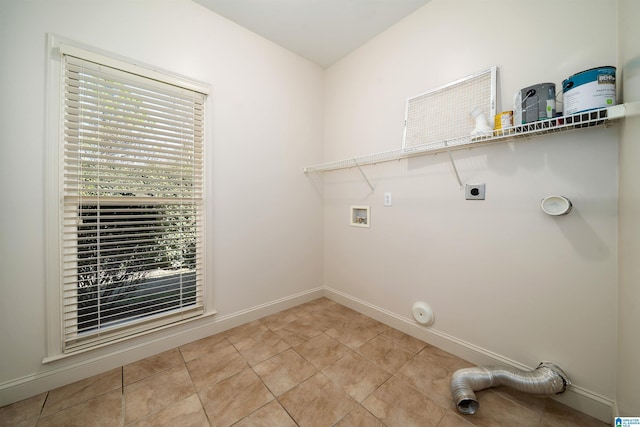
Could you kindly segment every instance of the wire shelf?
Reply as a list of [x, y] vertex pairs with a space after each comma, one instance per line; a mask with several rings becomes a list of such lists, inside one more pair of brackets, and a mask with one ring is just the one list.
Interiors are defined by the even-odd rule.
[[393, 150], [325, 163], [308, 166], [303, 169], [305, 173], [329, 171], [357, 167], [441, 152], [456, 150], [535, 136], [564, 131], [604, 125], [605, 126], [615, 120], [625, 116], [625, 104], [618, 105], [535, 122], [494, 131], [491, 135], [483, 136], [468, 136], [424, 144]]

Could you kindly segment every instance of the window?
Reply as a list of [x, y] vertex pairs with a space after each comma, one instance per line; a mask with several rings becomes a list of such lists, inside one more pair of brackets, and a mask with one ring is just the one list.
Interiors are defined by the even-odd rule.
[[172, 76], [70, 46], [61, 45], [61, 110], [59, 127], [62, 147], [59, 155], [61, 200], [60, 253], [61, 342], [64, 353], [74, 352], [141, 333], [204, 313], [204, 246], [203, 241], [204, 109], [207, 92], [176, 84]]

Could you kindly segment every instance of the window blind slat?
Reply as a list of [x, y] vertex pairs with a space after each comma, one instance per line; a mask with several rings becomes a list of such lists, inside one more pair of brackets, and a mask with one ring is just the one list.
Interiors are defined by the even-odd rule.
[[[178, 152], [159, 148], [154, 151], [152, 145], [145, 146], [129, 147], [123, 143], [107, 143], [101, 144], [90, 141], [76, 145], [74, 143], [74, 138], [70, 138], [69, 145], [65, 151], [65, 160], [78, 161], [82, 160], [93, 161], [100, 159], [119, 161], [124, 164], [128, 164], [135, 168], [142, 161], [146, 160], [150, 162], [160, 159], [165, 160], [161, 163], [167, 167], [177, 167], [190, 164], [196, 161], [202, 161], [201, 152], [193, 151], [187, 155], [184, 150]], [[106, 165], [115, 170], [112, 165]]]
[[[100, 243], [101, 247], [101, 252], [106, 255], [110, 255], [113, 258], [125, 258], [129, 255], [117, 247], [113, 247], [119, 243], [117, 242], [111, 242], [106, 239], [102, 239]], [[65, 245], [65, 248], [71, 248], [75, 249], [76, 253], [80, 255], [84, 253], [88, 253], [90, 249], [94, 248], [96, 245], [91, 245], [85, 242], [92, 240], [95, 241], [95, 238], [92, 239], [89, 238], [85, 239], [79, 239], [71, 241], [78, 243], [73, 246], [69, 246]], [[152, 253], [151, 249], [157, 249], [153, 245], [159, 236], [160, 237], [166, 233], [159, 233], [156, 235], [152, 235], [153, 239], [141, 240], [136, 241], [138, 253], [143, 253], [147, 249]], [[98, 259], [97, 257], [93, 257], [92, 260]], [[109, 261], [103, 261], [103, 265]], [[122, 257], [118, 255], [122, 253]], [[130, 237], [134, 238], [135, 236]]]
[[203, 117], [204, 104], [195, 99], [189, 99], [173, 97], [165, 97], [161, 94], [149, 92], [141, 92], [131, 88], [113, 84], [108, 80], [100, 80], [89, 74], [74, 76], [67, 74], [65, 92], [69, 100], [81, 101], [87, 105], [105, 102], [117, 106], [117, 109], [129, 109], [133, 111], [162, 111], [171, 116], [181, 116], [192, 120]]
[[[144, 143], [146, 140], [166, 142], [177, 144], [184, 144], [191, 141], [198, 142], [202, 142], [202, 134], [197, 131], [186, 134], [184, 129], [177, 129], [173, 132], [165, 131], [166, 127], [162, 128], [158, 126], [152, 127], [145, 123], [138, 122], [119, 123], [119, 120], [109, 120], [109, 117], [100, 116], [98, 113], [86, 112], [85, 116], [69, 116], [66, 125], [65, 132], [73, 136], [78, 136], [76, 132], [81, 127], [84, 132], [98, 132], [101, 137], [105, 139], [114, 138], [118, 136], [122, 136], [126, 138], [131, 138], [133, 143]], [[193, 141], [194, 137], [198, 140]]]
[[138, 125], [134, 129], [144, 132], [147, 127], [151, 126], [156, 130], [161, 130], [170, 136], [177, 135], [183, 135], [188, 136], [193, 135], [198, 125], [198, 121], [186, 120], [180, 117], [154, 114], [152, 117], [149, 113], [141, 113], [135, 114], [126, 110], [114, 110], [112, 106], [107, 104], [101, 104], [92, 108], [90, 105], [74, 103], [67, 101], [65, 107], [66, 120], [71, 124], [76, 123], [81, 123], [86, 127], [90, 125], [99, 126], [101, 121], [109, 120], [114, 123], [118, 123], [122, 125], [134, 123], [132, 124]]
[[[150, 181], [147, 183], [137, 183], [132, 180], [117, 179], [108, 179], [111, 177], [88, 174], [84, 174], [82, 178], [95, 178], [91, 181], [84, 184], [87, 192], [95, 193], [99, 194], [104, 193], [112, 195], [123, 195], [141, 193], [146, 196], [161, 195], [170, 195], [186, 197], [190, 197], [196, 193], [197, 188], [185, 183], [177, 182], [172, 186], [168, 186], [172, 183], [168, 180], [162, 184], [162, 180]], [[76, 181], [69, 179], [65, 183], [75, 184]], [[165, 187], [160, 187], [160, 185], [165, 185]]]
[[[164, 165], [166, 167], [137, 165], [128, 167], [121, 167], [117, 174], [124, 176], [149, 176], [149, 175], [166, 177], [168, 179], [174, 179], [184, 175], [193, 169], [193, 165], [199, 163], [195, 161], [188, 164], [172, 166]], [[85, 161], [80, 165], [71, 158], [66, 167], [67, 171], [66, 176], [71, 176], [78, 173], [83, 168], [91, 168], [99, 173], [113, 172], [104, 162], [94, 161]]]
[[[121, 300], [132, 299], [139, 297], [139, 287], [143, 286], [148, 295], [159, 295], [169, 291], [173, 290], [175, 282], [175, 276], [180, 276], [179, 281], [190, 283], [196, 280], [197, 275], [193, 274], [183, 274], [177, 273], [176, 275], [164, 277], [155, 277], [151, 283], [144, 283], [132, 286], [128, 282], [124, 281], [115, 282], [123, 285], [128, 284], [128, 287], [122, 286], [123, 291], [118, 295], [122, 296]], [[100, 299], [96, 291], [93, 297], [86, 300], [89, 304], [100, 301]], [[73, 308], [75, 304], [72, 298], [65, 300], [65, 306], [69, 308]], [[68, 318], [74, 317], [76, 314], [69, 310]], [[196, 292], [193, 289], [191, 293]]]
[[[136, 171], [159, 171], [163, 173], [170, 172], [184, 175], [185, 171], [202, 165], [203, 159], [198, 152], [187, 158], [159, 151], [155, 153], [130, 152], [108, 147], [98, 148], [76, 149], [76, 147], [70, 147], [64, 153], [63, 161], [71, 167], [81, 168], [91, 171], [99, 168], [117, 174], [121, 169], [125, 172]], [[123, 157], [124, 153], [128, 157]]]
[[156, 92], [171, 97], [179, 97], [189, 99], [194, 99], [194, 102], [204, 103], [206, 95], [193, 90], [162, 82], [156, 79], [151, 79], [104, 65], [67, 55], [66, 57], [66, 72], [74, 73], [78, 75], [84, 73], [103, 77], [106, 80], [110, 80], [131, 86], [135, 88], [143, 89], [152, 92]]
[[[85, 237], [79, 237], [75, 236], [70, 232], [66, 232], [65, 237], [66, 241], [64, 247], [67, 248], [74, 248], [78, 252], [82, 252], [87, 247], [94, 247], [92, 245], [96, 238], [97, 230], [93, 235], [89, 235]], [[145, 236], [150, 238], [152, 243], [156, 241], [156, 239], [164, 235], [169, 231], [175, 231], [175, 229], [166, 229], [159, 228], [152, 230], [149, 230], [154, 232], [153, 233], [139, 234], [132, 234], [126, 237], [127, 240], [140, 236]], [[114, 235], [111, 241], [108, 236], [101, 236], [101, 241], [100, 243], [103, 251], [109, 251], [109, 244], [114, 244], [113, 241], [118, 237]], [[139, 250], [143, 250], [145, 246], [141, 244], [146, 242], [140, 241], [136, 241]]]
[[[70, 286], [75, 286], [74, 281], [75, 280], [73, 276], [77, 275], [77, 269], [71, 268], [64, 270], [64, 284]], [[150, 257], [146, 259], [151, 267], [159, 267], [163, 265], [161, 262], [154, 262], [155, 258]], [[189, 260], [195, 263], [198, 267], [202, 267], [202, 260], [199, 258], [189, 258]], [[114, 268], [106, 267], [105, 271], [109, 272], [113, 272], [120, 271], [112, 265], [110, 266]], [[199, 277], [203, 275], [196, 272], [195, 276]]]
[[69, 83], [73, 84], [75, 80], [67, 79], [67, 84], [65, 105], [90, 111], [99, 110], [103, 107], [109, 107], [103, 111], [112, 114], [123, 112], [146, 119], [146, 116], [178, 122], [191, 122], [202, 121], [203, 115], [203, 105], [179, 99], [164, 99], [152, 96], [134, 93], [130, 91], [103, 85], [70, 87]]
[[93, 132], [91, 129], [85, 129], [83, 133], [81, 134], [72, 130], [67, 130], [64, 135], [69, 142], [66, 152], [77, 157], [77, 152], [95, 151], [95, 149], [101, 149], [106, 150], [110, 148], [121, 150], [125, 150], [130, 154], [140, 153], [140, 155], [149, 155], [149, 153], [159, 152], [166, 153], [179, 161], [184, 162], [186, 158], [200, 157], [202, 151], [202, 147], [199, 141], [190, 141], [186, 143], [178, 139], [172, 138], [167, 138], [159, 139], [157, 135], [154, 139], [135, 137], [123, 133], [117, 134], [109, 134]]
[[[174, 156], [159, 154], [143, 156], [135, 156], [130, 154], [126, 159], [121, 154], [127, 154], [114, 149], [106, 149], [102, 150], [80, 150], [76, 152], [71, 151], [65, 152], [65, 163], [70, 164], [76, 164], [80, 161], [79, 165], [84, 167], [91, 172], [91, 168], [85, 166], [97, 161], [104, 165], [114, 168], [118, 167], [131, 168], [140, 165], [144, 167], [155, 165], [162, 167], [178, 167], [191, 164], [196, 167], [203, 163], [201, 159], [195, 158], [187, 162]], [[84, 158], [78, 159], [79, 155]], [[84, 161], [86, 157], [86, 164]]]
[[192, 105], [188, 110], [180, 105], [172, 103], [158, 103], [152, 104], [130, 99], [125, 102], [114, 98], [122, 98], [130, 94], [93, 93], [85, 90], [81, 93], [76, 91], [68, 91], [65, 101], [66, 111], [69, 116], [85, 116], [90, 113], [100, 113], [113, 119], [120, 117], [127, 117], [145, 121], [156, 122], [159, 126], [166, 123], [174, 124], [178, 127], [203, 122], [203, 112], [200, 108], [196, 108]]
[[131, 101], [127, 104], [108, 98], [104, 98], [105, 94], [101, 94], [92, 99], [87, 99], [85, 93], [77, 93], [69, 92], [65, 101], [66, 112], [70, 117], [75, 116], [85, 116], [90, 113], [96, 114], [99, 113], [114, 120], [118, 118], [126, 118], [139, 120], [145, 122], [153, 122], [160, 126], [164, 124], [174, 124], [178, 129], [183, 126], [188, 126], [202, 121], [202, 111], [194, 109], [188, 110], [180, 110], [178, 106], [172, 104], [162, 105], [150, 105], [139, 102]]
[[[193, 198], [176, 197], [172, 198], [166, 197], [138, 196], [125, 197], [109, 196], [99, 197], [102, 206], [112, 205], [121, 201], [134, 201], [140, 204], [151, 205], [156, 205], [170, 203], [177, 203], [181, 202], [186, 203], [190, 202]], [[85, 201], [91, 197], [89, 196], [84, 196], [79, 195], [77, 189], [68, 189], [68, 194], [65, 194], [65, 203], [80, 202], [84, 199]], [[201, 216], [201, 211], [197, 213]], [[95, 197], [96, 201], [99, 198]]]

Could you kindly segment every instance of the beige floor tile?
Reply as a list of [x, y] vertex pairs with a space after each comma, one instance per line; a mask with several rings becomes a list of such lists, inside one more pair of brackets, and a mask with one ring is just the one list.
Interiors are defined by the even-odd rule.
[[338, 422], [334, 427], [384, 427], [384, 424], [365, 409], [359, 405], [349, 413]]
[[323, 369], [322, 372], [335, 383], [339, 385], [356, 401], [361, 402], [382, 384], [391, 376], [388, 372], [366, 360], [365, 358], [351, 351], [341, 359]]
[[205, 410], [212, 426], [228, 426], [251, 414], [274, 399], [273, 395], [264, 385], [260, 379], [252, 370], [248, 368], [236, 375], [204, 389], [199, 394]]
[[206, 387], [217, 383], [225, 379], [237, 374], [248, 367], [246, 360], [238, 353], [234, 346], [229, 344], [225, 346], [220, 346], [214, 351], [202, 357], [189, 361], [186, 365], [196, 389], [199, 391]]
[[127, 365], [123, 366], [123, 382], [125, 386], [180, 364], [183, 364], [184, 362], [178, 349], [174, 347], [174, 349], [149, 357]]
[[185, 362], [187, 362], [210, 354], [218, 351], [219, 349], [231, 346], [231, 344], [224, 333], [221, 333], [198, 340], [179, 347], [179, 349]]
[[449, 410], [445, 415], [438, 425], [438, 427], [472, 427], [475, 425], [469, 422], [473, 420], [473, 415], [461, 415]]
[[350, 323], [354, 325], [367, 327], [377, 329], [378, 333], [382, 333], [384, 330], [388, 329], [388, 326], [372, 318], [352, 310], [349, 310], [345, 316], [344, 316]]
[[402, 380], [418, 390], [443, 407], [448, 408], [453, 406], [452, 396], [450, 390], [450, 384], [451, 376], [445, 367], [439, 365], [432, 360], [419, 353], [404, 365], [395, 375]]
[[502, 394], [489, 389], [476, 392], [479, 404], [477, 412], [473, 414], [471, 422], [476, 426], [491, 427], [511, 427], [515, 426], [524, 427], [531, 427], [540, 425], [542, 417], [542, 413], [526, 407], [506, 397]]
[[326, 334], [337, 340], [352, 349], [356, 349], [365, 343], [384, 331], [388, 327], [381, 323], [362, 315], [358, 315], [343, 322], [335, 322], [333, 327], [325, 331]]
[[197, 394], [193, 394], [185, 399], [184, 399], [171, 404], [158, 412], [150, 416], [128, 425], [127, 427], [174, 427], [178, 426], [183, 427], [209, 427], [209, 423], [201, 403]]
[[14, 427], [18, 426], [23, 427], [30, 426], [34, 426], [43, 408], [43, 407], [47, 394], [46, 392], [1, 408], [0, 409], [0, 427]]
[[501, 394], [505, 397], [514, 401], [530, 409], [540, 412], [544, 411], [547, 403], [548, 397], [529, 393], [522, 392], [506, 386], [492, 387], [491, 391]]
[[380, 336], [378, 336], [361, 345], [356, 351], [378, 366], [393, 374], [416, 355], [404, 349], [392, 341]]
[[282, 337], [267, 329], [267, 330], [261, 333], [234, 343], [234, 345], [242, 356], [246, 359], [249, 364], [253, 366], [273, 356], [282, 352], [291, 347]]
[[318, 369], [321, 369], [334, 362], [352, 350], [325, 334], [320, 334], [301, 344], [295, 347], [295, 350]]
[[325, 297], [322, 297], [300, 305], [297, 307], [311, 313], [320, 311], [321, 312], [332, 312], [339, 311], [345, 309], [350, 310], [350, 309]]
[[322, 333], [322, 330], [318, 328], [308, 315], [304, 318], [296, 319], [272, 330], [277, 334], [283, 338], [289, 345], [294, 346], [301, 344], [314, 337]]
[[392, 328], [388, 328], [382, 332], [381, 336], [390, 340], [394, 342], [402, 347], [406, 350], [412, 352], [410, 353], [416, 354], [423, 350], [427, 345], [427, 343], [402, 332], [396, 329]]
[[268, 327], [259, 320], [257, 320], [240, 326], [236, 327], [224, 332], [224, 334], [231, 343], [235, 345], [244, 341], [251, 339], [259, 339], [263, 333], [270, 331]]
[[335, 303], [331, 302], [326, 304], [326, 308], [315, 310], [310, 310], [310, 317], [318, 329], [324, 331], [330, 330], [338, 325], [346, 324], [357, 318], [361, 315], [355, 311]]
[[299, 305], [296, 307], [310, 313], [316, 311], [324, 311], [326, 308], [326, 303], [330, 301], [328, 298], [322, 297]]
[[124, 388], [125, 406], [125, 422], [130, 423], [143, 418], [164, 408], [174, 402], [184, 399], [196, 391], [185, 365], [181, 364], [127, 386]]
[[289, 323], [302, 318], [309, 316], [309, 312], [303, 309], [297, 307], [293, 307], [293, 308], [282, 311], [266, 317], [259, 320], [270, 329], [273, 330], [281, 328], [285, 326]]
[[234, 427], [296, 427], [296, 424], [282, 407], [275, 399], [273, 401], [264, 406], [250, 415], [246, 417], [234, 425]]
[[546, 400], [546, 405], [543, 412], [543, 418], [541, 427], [602, 427], [610, 425], [599, 420], [577, 411], [550, 398]]
[[452, 374], [459, 369], [476, 366], [471, 363], [452, 354], [431, 345], [427, 345], [419, 354], [419, 355], [428, 359], [445, 369], [450, 374]]
[[345, 322], [344, 317], [338, 313], [334, 313], [322, 311], [312, 311], [309, 315], [309, 317], [317, 329], [325, 332], [331, 330], [336, 327], [336, 324], [341, 324]]
[[[327, 299], [327, 305], [323, 311], [333, 313], [348, 319], [363, 316], [361, 313], [344, 305], [338, 303]], [[374, 320], [369, 317], [365, 316], [369, 319]]]
[[300, 426], [331, 426], [341, 419], [355, 407], [356, 403], [337, 385], [322, 374], [317, 374], [280, 396], [279, 400], [282, 405]]
[[56, 389], [49, 392], [41, 416], [47, 416], [61, 410], [96, 397], [114, 390], [122, 390], [122, 368], [118, 368]]
[[292, 349], [289, 349], [253, 367], [254, 370], [260, 377], [274, 395], [278, 396], [302, 382], [316, 373], [316, 369], [312, 365], [296, 352]]
[[64, 409], [53, 414], [42, 418], [38, 422], [37, 427], [85, 427], [89, 426], [98, 427], [103, 427], [122, 426], [123, 421], [122, 394], [120, 390], [115, 390]]
[[395, 377], [393, 377], [379, 388], [361, 404], [385, 424], [391, 427], [399, 426], [397, 427], [419, 426], [424, 427], [433, 426], [437, 426], [444, 415], [446, 410], [431, 400], [426, 396]]
[[39, 419], [40, 418], [36, 416], [31, 418], [22, 418], [13, 422], [9, 422], [9, 420], [4, 420], [0, 418], [0, 426], [5, 427], [36, 427]]

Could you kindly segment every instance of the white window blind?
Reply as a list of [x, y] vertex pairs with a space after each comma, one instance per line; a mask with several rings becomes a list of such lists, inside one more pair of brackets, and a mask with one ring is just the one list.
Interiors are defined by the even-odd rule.
[[205, 94], [159, 81], [155, 71], [153, 79], [64, 53], [63, 176], [62, 274], [63, 341], [66, 353], [116, 340], [204, 313], [203, 240], [203, 139]]

